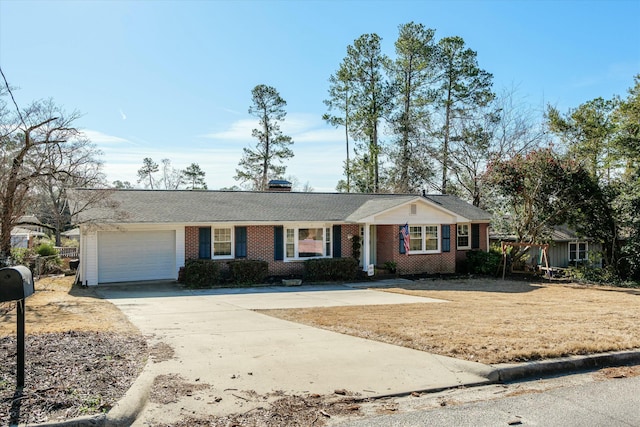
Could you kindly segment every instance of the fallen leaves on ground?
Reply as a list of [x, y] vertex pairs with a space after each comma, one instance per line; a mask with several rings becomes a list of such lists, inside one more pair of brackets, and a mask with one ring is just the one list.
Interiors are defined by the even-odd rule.
[[25, 388], [16, 391], [16, 336], [0, 338], [0, 388], [0, 425], [29, 424], [70, 419], [78, 416], [105, 413], [124, 395], [141, 371], [148, 354], [145, 339], [139, 335], [122, 334], [102, 332], [69, 332], [29, 335], [25, 337]]

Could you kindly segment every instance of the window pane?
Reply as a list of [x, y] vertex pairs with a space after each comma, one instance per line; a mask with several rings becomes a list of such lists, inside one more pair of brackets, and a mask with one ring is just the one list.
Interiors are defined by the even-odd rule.
[[457, 246], [460, 247], [468, 247], [469, 245], [469, 225], [467, 224], [462, 224], [457, 226]]
[[216, 256], [227, 255], [231, 255], [231, 243], [229, 242], [220, 242], [222, 243], [215, 242], [213, 246], [214, 246], [214, 255]]
[[409, 227], [410, 247], [410, 251], [419, 251], [423, 250], [422, 245], [422, 227], [417, 227], [413, 226]]
[[438, 226], [425, 226], [426, 238], [426, 246], [425, 250], [429, 250], [429, 251], [438, 249]]
[[308, 229], [306, 228], [302, 228], [298, 230], [298, 257], [310, 257], [323, 256], [323, 228]]
[[329, 228], [325, 228], [325, 252], [324, 254], [328, 256], [331, 254], [331, 229]]
[[231, 231], [230, 227], [225, 229], [214, 229], [214, 241], [217, 242], [230, 242], [231, 240]]
[[214, 239], [213, 248], [213, 256], [222, 256], [231, 255], [231, 228], [219, 228], [217, 229], [213, 229], [213, 241]]

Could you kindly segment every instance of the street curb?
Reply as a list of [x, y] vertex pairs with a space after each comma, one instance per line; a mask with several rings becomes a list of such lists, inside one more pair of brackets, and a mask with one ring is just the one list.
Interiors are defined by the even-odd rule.
[[156, 376], [155, 371], [149, 367], [153, 362], [148, 360], [140, 375], [125, 394], [106, 415], [103, 426], [108, 427], [123, 427], [130, 426], [137, 418], [145, 406], [148, 400], [153, 382]]
[[626, 351], [610, 352], [584, 356], [572, 356], [561, 358], [515, 364], [504, 364], [492, 365], [495, 369], [488, 374], [487, 378], [493, 382], [506, 382], [539, 376], [549, 375], [575, 371], [617, 366], [640, 363], [640, 351], [634, 350]]

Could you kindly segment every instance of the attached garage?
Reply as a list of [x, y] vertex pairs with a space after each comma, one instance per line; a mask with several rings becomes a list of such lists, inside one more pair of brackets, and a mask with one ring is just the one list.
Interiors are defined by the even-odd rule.
[[149, 231], [101, 231], [97, 233], [98, 277], [98, 283], [108, 283], [134, 281], [172, 279], [176, 279], [176, 230], [151, 230]]

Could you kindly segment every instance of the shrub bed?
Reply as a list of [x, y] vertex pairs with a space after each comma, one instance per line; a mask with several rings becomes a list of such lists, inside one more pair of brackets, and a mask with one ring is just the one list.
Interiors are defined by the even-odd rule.
[[268, 262], [259, 260], [238, 260], [234, 261], [231, 261], [227, 263], [229, 267], [230, 279], [233, 284], [243, 286], [248, 285], [265, 283], [268, 273]]
[[482, 251], [468, 251], [466, 255], [467, 257], [465, 261], [465, 269], [467, 273], [473, 274], [496, 275], [502, 260], [502, 256], [500, 252], [493, 249], [488, 252]]
[[191, 288], [209, 288], [221, 284], [222, 276], [219, 263], [213, 260], [197, 259], [186, 261], [184, 271], [184, 282], [186, 287]]

